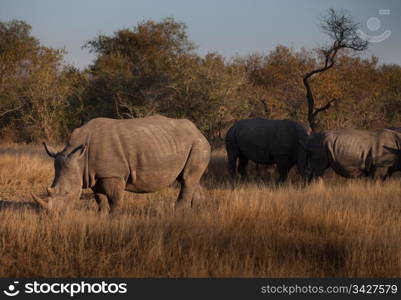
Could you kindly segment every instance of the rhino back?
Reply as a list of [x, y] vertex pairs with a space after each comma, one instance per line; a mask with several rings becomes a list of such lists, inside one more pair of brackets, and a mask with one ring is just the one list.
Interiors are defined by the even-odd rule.
[[92, 186], [97, 178], [124, 177], [128, 184], [134, 185], [138, 192], [148, 192], [160, 189], [172, 183], [183, 169], [194, 142], [206, 146], [207, 141], [195, 126], [187, 120], [178, 120], [157, 116], [138, 119], [118, 120], [103, 118], [94, 119], [72, 133], [70, 144], [74, 146], [84, 143], [88, 145], [87, 156], [84, 176], [87, 182], [86, 186]]
[[289, 120], [268, 120], [260, 118], [243, 120], [236, 123], [235, 128], [235, 133], [238, 146], [242, 154], [252, 161], [264, 164], [271, 164], [280, 156], [286, 156], [295, 162], [297, 155], [297, 150], [299, 146], [298, 141], [301, 139], [306, 139], [308, 135], [305, 127], [300, 123]]

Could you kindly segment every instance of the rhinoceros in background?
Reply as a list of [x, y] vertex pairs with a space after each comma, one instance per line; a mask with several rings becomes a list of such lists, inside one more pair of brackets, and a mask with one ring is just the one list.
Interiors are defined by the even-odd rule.
[[62, 151], [57, 153], [44, 143], [45, 149], [49, 156], [54, 157], [55, 176], [52, 185], [47, 190], [49, 199], [42, 199], [32, 194], [34, 200], [42, 207], [49, 210], [62, 210], [67, 204], [80, 197], [83, 188], [91, 188], [95, 194], [95, 198], [101, 210], [107, 199], [112, 212], [119, 208], [124, 190], [137, 193], [148, 193], [157, 191], [168, 186], [177, 179], [181, 184], [181, 189], [175, 207], [179, 207], [201, 194], [200, 179], [207, 167], [210, 159], [210, 146], [207, 140], [191, 121], [183, 119], [172, 119], [161, 116], [154, 116], [145, 118], [121, 120], [103, 118], [93, 119], [81, 127], [74, 130], [68, 143]]
[[401, 149], [401, 134], [395, 131], [386, 129], [372, 131], [352, 129], [341, 129], [339, 130], [329, 130], [314, 134], [310, 137], [304, 145], [304, 158], [306, 162], [304, 171], [304, 175], [310, 180], [314, 178], [322, 176], [325, 170], [330, 167], [338, 174], [344, 177], [351, 178], [355, 178], [367, 176], [384, 179], [395, 171], [401, 170], [400, 161], [394, 151]]
[[290, 120], [269, 120], [260, 118], [241, 120], [235, 123], [229, 130], [226, 135], [226, 147], [228, 158], [228, 170], [230, 175], [234, 177], [236, 173], [237, 161], [238, 159], [238, 172], [243, 176], [247, 177], [246, 167], [249, 160], [259, 164], [268, 165], [276, 164], [280, 176], [278, 181], [283, 181], [287, 178], [289, 170], [298, 162], [299, 151], [301, 142], [305, 143], [308, 137], [308, 131], [304, 125], [298, 122]]

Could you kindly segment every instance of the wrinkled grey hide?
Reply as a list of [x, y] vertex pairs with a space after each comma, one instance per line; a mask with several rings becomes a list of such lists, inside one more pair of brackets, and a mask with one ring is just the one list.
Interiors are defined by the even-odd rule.
[[150, 193], [163, 189], [177, 180], [181, 183], [181, 189], [176, 203], [178, 207], [201, 194], [200, 179], [206, 169], [210, 159], [210, 145], [206, 139], [193, 123], [184, 119], [172, 119], [161, 116], [153, 116], [145, 118], [124, 120], [117, 120], [105, 118], [93, 119], [81, 127], [74, 130], [68, 144], [61, 152], [57, 153], [45, 144], [46, 152], [55, 159], [55, 177], [52, 185], [48, 190], [49, 197], [47, 201], [34, 196], [35, 200], [42, 206], [50, 210], [64, 208], [67, 204], [80, 197], [82, 188], [90, 188], [94, 191], [96, 199], [101, 209], [108, 202], [112, 211], [119, 208], [124, 190], [137, 193]]
[[385, 129], [374, 131], [351, 129], [341, 129], [339, 130], [329, 130], [314, 134], [310, 137], [305, 145], [305, 158], [306, 162], [305, 175], [311, 179], [322, 176], [325, 170], [330, 167], [338, 174], [344, 177], [351, 178], [355, 178], [367, 176], [384, 179], [395, 171], [400, 170], [400, 165], [399, 160], [395, 152], [401, 148], [401, 134], [391, 130]]
[[[296, 164], [299, 163], [299, 151], [301, 142], [305, 143], [308, 136], [308, 131], [304, 125], [298, 122], [290, 120], [269, 120], [261, 118], [254, 119], [241, 120], [235, 123], [228, 131], [226, 137], [226, 147], [228, 158], [228, 170], [232, 177], [235, 177], [238, 159], [238, 172], [243, 176], [247, 176], [246, 167], [249, 160], [259, 164], [268, 165], [277, 164], [281, 182], [287, 178], [289, 170]], [[297, 168], [301, 168], [300, 163]]]

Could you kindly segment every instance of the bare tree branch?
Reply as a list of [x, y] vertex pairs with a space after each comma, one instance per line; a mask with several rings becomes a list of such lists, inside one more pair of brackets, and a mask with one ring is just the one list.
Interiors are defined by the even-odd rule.
[[328, 109], [332, 106], [332, 104], [336, 103], [339, 100], [335, 98], [331, 100], [326, 103], [327, 104], [319, 108], [315, 109], [314, 114], [315, 116], [319, 113], [324, 111]]
[[309, 81], [310, 78], [315, 75], [326, 71], [333, 67], [336, 62], [335, 57], [341, 49], [350, 49], [356, 51], [361, 51], [366, 50], [368, 46], [368, 42], [360, 38], [357, 32], [359, 24], [354, 22], [349, 14], [345, 11], [337, 11], [332, 8], [328, 10], [328, 14], [322, 19], [321, 26], [322, 31], [328, 34], [333, 41], [331, 45], [318, 49], [323, 56], [324, 62], [323, 66], [307, 73], [303, 76], [303, 81], [306, 91], [306, 96], [308, 108], [308, 121], [312, 131], [316, 131], [317, 127], [316, 116], [331, 107], [331, 105], [337, 101], [337, 99], [330, 100], [327, 104], [320, 108], [315, 108], [315, 101]]

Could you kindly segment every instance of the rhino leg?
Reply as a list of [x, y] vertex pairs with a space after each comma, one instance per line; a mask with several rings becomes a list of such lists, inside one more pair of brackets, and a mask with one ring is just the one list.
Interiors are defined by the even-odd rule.
[[380, 179], [385, 180], [387, 177], [389, 173], [388, 171], [388, 167], [376, 167], [374, 170], [373, 174], [372, 175], [374, 176], [372, 176], [375, 180]]
[[288, 177], [288, 175], [290, 168], [288, 165], [278, 165], [278, 167], [279, 177], [278, 182], [283, 183], [281, 182], [285, 182]]
[[107, 196], [105, 194], [97, 193], [95, 195], [95, 199], [98, 206], [98, 212], [100, 213], [104, 213], [109, 211], [108, 202]]
[[393, 173], [397, 171], [398, 171], [398, 169], [394, 167], [392, 167], [388, 169], [387, 177], [385, 178], [392, 177]]
[[203, 189], [200, 184], [199, 186], [198, 184], [198, 189], [194, 192], [191, 204], [191, 208], [193, 206], [194, 202], [197, 203], [201, 203], [205, 198], [205, 194]]
[[175, 209], [178, 209], [183, 208], [188, 205], [189, 202], [191, 206], [192, 208], [192, 201], [194, 197], [196, 191], [199, 185], [200, 184], [197, 185], [193, 183], [183, 182], [181, 182], [181, 187], [180, 192], [175, 205]]
[[288, 158], [284, 157], [283, 158], [279, 158], [277, 162], [277, 168], [279, 173], [279, 177], [278, 182], [282, 183], [283, 182], [287, 180], [288, 174], [290, 170], [293, 165]]
[[120, 210], [124, 191], [125, 187], [125, 181], [121, 178], [104, 178], [98, 180], [94, 188], [93, 189], [96, 195], [100, 196], [101, 201], [106, 198], [107, 198], [110, 208], [110, 214], [114, 214]]
[[185, 207], [188, 203], [192, 204], [193, 199], [199, 198], [201, 195], [200, 179], [205, 171], [208, 165], [210, 157], [210, 149], [207, 150], [203, 149], [198, 149], [194, 148], [191, 152], [186, 163], [184, 168], [180, 175], [177, 179], [181, 184], [181, 188], [175, 206], [176, 209]]
[[239, 156], [238, 171], [240, 174], [242, 178], [247, 178], [247, 171], [246, 169], [248, 164], [248, 160], [244, 155], [240, 154]]
[[229, 151], [227, 148], [228, 164], [228, 172], [232, 178], [235, 178], [236, 174], [236, 168], [238, 156], [238, 151], [234, 149], [235, 150], [230, 149]]

